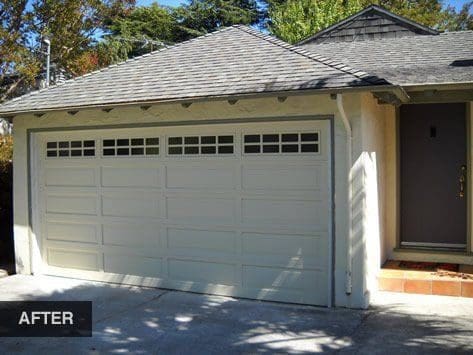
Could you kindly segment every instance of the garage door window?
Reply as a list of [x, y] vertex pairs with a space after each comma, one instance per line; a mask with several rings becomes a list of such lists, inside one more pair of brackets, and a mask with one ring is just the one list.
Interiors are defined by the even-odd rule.
[[73, 141], [51, 141], [46, 143], [46, 156], [49, 158], [56, 158], [79, 157], [95, 157], [95, 140], [86, 140], [82, 141], [78, 140]]
[[103, 151], [103, 156], [107, 157], [120, 156], [150, 156], [159, 155], [159, 138], [157, 137], [146, 138], [127, 138], [109, 139], [105, 139], [102, 141]]
[[279, 133], [257, 134], [244, 134], [244, 154], [263, 154], [267, 153], [271, 154], [302, 153], [319, 153], [319, 132], [312, 132], [308, 133]]
[[186, 155], [190, 156], [195, 155], [219, 155], [234, 154], [234, 137], [231, 135], [222, 135], [220, 136], [178, 136], [168, 137], [168, 155]]

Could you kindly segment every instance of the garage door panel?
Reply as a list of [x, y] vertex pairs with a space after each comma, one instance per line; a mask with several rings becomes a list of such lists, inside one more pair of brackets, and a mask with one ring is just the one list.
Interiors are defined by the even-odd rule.
[[147, 248], [152, 247], [157, 248], [159, 245], [159, 231], [160, 225], [158, 224], [116, 223], [118, 224], [103, 224], [103, 241], [104, 245], [111, 245], [129, 247]]
[[155, 258], [122, 254], [112, 255], [114, 254], [106, 254], [104, 257], [104, 271], [107, 272], [128, 275], [159, 278], [163, 277], [162, 270], [162, 258]]
[[243, 285], [250, 288], [260, 287], [264, 288], [275, 289], [304, 290], [315, 290], [318, 285], [315, 280], [325, 279], [321, 272], [313, 270], [304, 270], [281, 268], [245, 265], [243, 268]]
[[138, 167], [132, 165], [128, 167], [104, 167], [101, 169], [102, 185], [104, 187], [137, 187], [142, 188], [146, 187], [157, 188], [161, 188], [161, 180], [160, 169], [151, 167], [150, 168]]
[[309, 226], [315, 226], [326, 227], [329, 218], [327, 209], [322, 201], [281, 200], [276, 200], [254, 199], [247, 198], [242, 200], [242, 218], [243, 222], [254, 223], [298, 224]]
[[233, 223], [235, 215], [235, 201], [231, 198], [212, 198], [204, 197], [197, 199], [190, 197], [174, 197], [172, 198], [167, 198], [167, 215], [168, 219], [173, 220], [197, 221], [201, 223]]
[[75, 250], [71, 247], [66, 249], [53, 248], [49, 247], [51, 248], [47, 248], [47, 256], [49, 265], [54, 266], [68, 268], [80, 269], [87, 270], [98, 270], [99, 268], [101, 258], [97, 252], [82, 250]]
[[120, 194], [117, 193], [113, 194], [102, 194], [102, 213], [104, 216], [127, 217], [160, 217], [161, 198], [158, 193], [151, 192], [145, 193], [128, 192]]
[[294, 234], [286, 235], [271, 233], [242, 233], [242, 239], [243, 253], [248, 254], [273, 256], [314, 258], [318, 260], [322, 260], [322, 266], [326, 262], [327, 238], [326, 234], [310, 235], [312, 236]]
[[170, 189], [188, 189], [192, 190], [199, 189], [227, 189], [231, 190], [235, 189], [235, 168], [233, 164], [232, 165], [224, 164], [226, 165], [215, 166], [216, 164], [209, 165], [207, 164], [196, 165], [193, 163], [185, 166], [168, 166], [166, 169], [166, 187]]
[[236, 265], [230, 264], [185, 260], [171, 259], [168, 262], [168, 278], [175, 280], [202, 283], [229, 285], [235, 285], [237, 281], [236, 272]]
[[189, 251], [194, 254], [196, 250], [206, 252], [204, 251], [229, 253], [233, 254], [236, 253], [236, 232], [232, 231], [214, 230], [199, 230], [195, 229], [173, 228], [167, 228], [167, 247], [175, 251]]
[[319, 192], [323, 190], [327, 191], [328, 180], [327, 177], [327, 164], [302, 166], [283, 164], [244, 165], [242, 171], [242, 187], [246, 190], [276, 190], [278, 191], [285, 190], [294, 191], [292, 190], [315, 191]]
[[51, 167], [46, 169], [45, 176], [45, 186], [63, 186], [96, 187], [96, 170], [92, 167], [63, 167], [51, 168]]
[[[53, 274], [113, 282], [119, 282], [279, 301], [325, 305], [329, 299], [330, 213], [331, 188], [329, 122], [301, 121], [248, 123], [216, 125], [135, 128], [39, 133], [37, 176], [32, 177], [39, 184], [40, 227], [43, 257], [47, 265], [44, 270]], [[59, 141], [63, 146], [69, 144], [68, 155], [59, 148]], [[79, 149], [96, 155], [78, 156]]]
[[46, 221], [46, 235], [48, 240], [65, 241], [79, 242], [88, 243], [92, 243], [97, 244], [99, 241], [99, 235], [98, 226], [95, 224], [86, 224], [74, 223], [58, 222]]
[[90, 215], [97, 215], [97, 201], [96, 196], [59, 195], [47, 195], [46, 198], [46, 213], [65, 214]]

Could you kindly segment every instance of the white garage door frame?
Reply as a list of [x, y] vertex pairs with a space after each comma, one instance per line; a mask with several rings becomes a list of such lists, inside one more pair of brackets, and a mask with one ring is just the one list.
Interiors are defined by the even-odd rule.
[[[206, 293], [205, 290], [187, 287], [185, 283], [170, 286], [159, 279], [148, 277], [137, 277], [129, 275], [125, 276], [103, 272], [99, 275], [94, 271], [81, 271], [78, 275], [77, 270], [70, 270], [62, 268], [57, 268], [46, 265], [43, 261], [44, 248], [45, 244], [42, 239], [41, 227], [41, 211], [33, 206], [39, 206], [41, 190], [36, 172], [41, 171], [41, 154], [38, 148], [39, 136], [44, 133], [71, 133], [79, 131], [96, 130], [121, 130], [125, 129], [166, 127], [175, 128], [195, 128], [196, 132], [205, 127], [222, 127], [240, 125], [244, 126], [250, 124], [257, 128], [258, 123], [264, 125], [273, 121], [275, 125], [286, 127], [293, 125], [304, 125], [311, 122], [324, 122], [327, 126], [327, 133], [324, 139], [328, 139], [326, 146], [328, 152], [329, 196], [328, 251], [328, 257], [327, 300], [326, 305], [331, 306], [334, 295], [334, 251], [335, 229], [334, 219], [335, 215], [334, 204], [334, 175], [333, 171], [334, 161], [334, 139], [333, 116], [301, 116], [297, 117], [281, 117], [257, 120], [253, 119], [247, 119], [227, 121], [217, 120], [198, 122], [178, 122], [154, 124], [131, 124], [85, 127], [64, 127], [41, 129], [28, 129], [29, 155], [29, 172], [30, 186], [29, 190], [30, 208], [30, 220], [32, 224], [31, 246], [32, 270], [33, 274], [50, 274], [69, 277], [144, 286], [167, 287]], [[231, 288], [217, 287], [209, 292], [218, 294], [239, 296]]]

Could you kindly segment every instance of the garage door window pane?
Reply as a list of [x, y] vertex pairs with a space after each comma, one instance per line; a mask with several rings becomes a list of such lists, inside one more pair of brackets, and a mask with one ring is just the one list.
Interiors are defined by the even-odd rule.
[[216, 136], [205, 136], [201, 137], [201, 144], [215, 144], [216, 142]]
[[184, 142], [186, 145], [191, 144], [197, 144], [198, 146], [199, 142], [199, 137], [185, 137], [184, 140]]
[[131, 150], [131, 154], [134, 155], [143, 155], [144, 153], [144, 148], [132, 148]]
[[263, 153], [278, 153], [279, 151], [279, 145], [263, 145]]
[[279, 154], [292, 153], [319, 153], [319, 132], [305, 132], [301, 133], [289, 132], [283, 133], [248, 134], [243, 137], [244, 145], [243, 149], [244, 154]]
[[318, 152], [318, 145], [316, 144], [302, 144], [301, 147], [301, 152]]
[[186, 155], [190, 156], [203, 155], [230, 154], [234, 154], [234, 138], [232, 135], [212, 136], [207, 135], [203, 136], [168, 137], [168, 155]]
[[234, 150], [233, 151], [233, 146], [219, 146], [218, 149], [218, 153], [221, 154], [233, 154]]
[[201, 154], [216, 154], [216, 147], [214, 146], [205, 146], [201, 147]]
[[146, 145], [149, 146], [158, 146], [159, 144], [159, 138], [155, 137], [157, 138], [147, 138], [146, 141]]
[[318, 141], [318, 133], [304, 133], [302, 134], [301, 135], [301, 141], [305, 142], [306, 141]]
[[140, 138], [136, 139], [131, 139], [131, 145], [134, 146], [143, 146], [144, 144], [144, 140], [143, 138]]
[[[104, 139], [103, 142], [104, 149], [103, 150], [103, 155], [108, 157], [115, 156], [148, 156], [159, 155], [159, 137], [151, 137], [149, 138], [130, 138], [108, 139]], [[118, 149], [111, 149], [112, 147]]]
[[282, 145], [282, 152], [285, 153], [297, 153], [299, 151], [299, 147], [296, 143], [295, 145]]
[[279, 135], [277, 134], [267, 134], [263, 135], [263, 142], [279, 142]]
[[178, 155], [182, 154], [182, 147], [169, 147], [169, 154], [174, 155]]
[[260, 135], [245, 135], [244, 140], [245, 143], [259, 143], [260, 141]]
[[187, 154], [199, 154], [199, 147], [197, 146], [193, 146], [191, 147], [185, 147], [184, 153]]
[[260, 146], [258, 145], [246, 145], [244, 149], [244, 152], [247, 153], [260, 153]]
[[[84, 141], [78, 140], [72, 141], [63, 141], [59, 142], [55, 141], [50, 142], [46, 142], [46, 157], [51, 158], [56, 158], [60, 157], [62, 158], [75, 157], [73, 158], [88, 156], [86, 157], [91, 157], [95, 156], [95, 141], [91, 140]], [[85, 147], [89, 147], [86, 149]]]
[[282, 134], [282, 142], [298, 142], [299, 138], [299, 135], [296, 133], [290, 133], [288, 134]]

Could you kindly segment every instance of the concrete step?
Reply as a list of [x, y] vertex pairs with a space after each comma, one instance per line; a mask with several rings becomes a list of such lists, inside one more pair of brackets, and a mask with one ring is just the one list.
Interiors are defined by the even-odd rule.
[[415, 267], [411, 269], [402, 265], [407, 262], [390, 260], [382, 268], [378, 277], [378, 284], [379, 290], [385, 291], [432, 295], [438, 295], [464, 297], [473, 298], [473, 266], [467, 265], [424, 263], [415, 263]]

